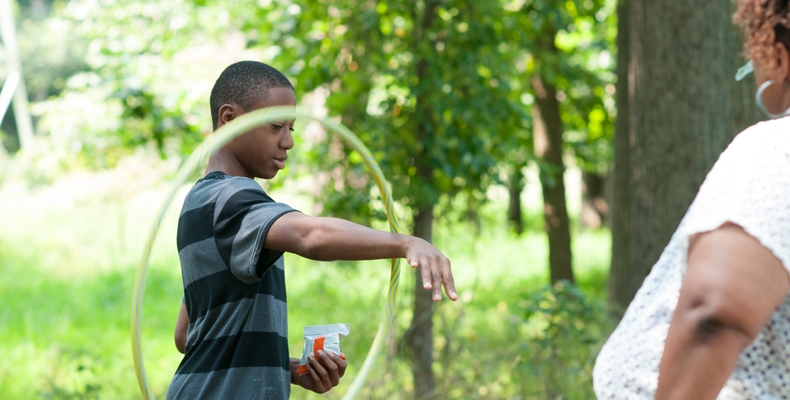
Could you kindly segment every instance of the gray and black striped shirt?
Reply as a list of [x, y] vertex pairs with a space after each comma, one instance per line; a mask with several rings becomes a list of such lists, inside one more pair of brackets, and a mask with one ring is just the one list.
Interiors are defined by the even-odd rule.
[[189, 319], [185, 356], [178, 368], [167, 392], [167, 399], [288, 399], [290, 392], [286, 294], [282, 253], [263, 248], [264, 239], [270, 227], [280, 216], [295, 210], [270, 198], [254, 180], [241, 177], [232, 177], [220, 172], [212, 172], [197, 182], [186, 197], [178, 222], [177, 243], [182, 271], [185, 301]]

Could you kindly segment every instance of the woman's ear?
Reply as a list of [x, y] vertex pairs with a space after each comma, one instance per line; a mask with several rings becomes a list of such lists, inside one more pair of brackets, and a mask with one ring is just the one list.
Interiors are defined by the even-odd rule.
[[785, 44], [780, 42], [776, 42], [775, 46], [778, 62], [778, 74], [777, 78], [782, 81], [786, 82], [790, 82], [790, 52]]

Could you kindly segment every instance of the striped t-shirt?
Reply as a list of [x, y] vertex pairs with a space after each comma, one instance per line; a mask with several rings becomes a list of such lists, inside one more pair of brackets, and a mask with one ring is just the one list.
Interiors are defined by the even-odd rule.
[[185, 355], [168, 389], [167, 399], [288, 399], [290, 392], [290, 380], [288, 344], [286, 294], [282, 253], [263, 248], [264, 239], [271, 225], [281, 216], [294, 210], [285, 204], [274, 202], [253, 179], [232, 177], [218, 171], [210, 173], [196, 183], [186, 197], [178, 222], [177, 243], [182, 272], [185, 300], [189, 321]]

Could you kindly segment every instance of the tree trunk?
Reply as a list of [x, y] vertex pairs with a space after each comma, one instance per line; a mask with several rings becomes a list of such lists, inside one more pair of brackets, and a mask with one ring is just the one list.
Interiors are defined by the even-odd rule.
[[596, 173], [587, 171], [582, 171], [582, 206], [580, 220], [581, 226], [592, 228], [598, 228], [605, 224], [608, 224], [609, 214], [609, 206], [605, 194], [606, 178]]
[[514, 166], [512, 172], [509, 177], [508, 184], [509, 197], [508, 216], [509, 225], [517, 235], [521, 235], [524, 229], [522, 208], [521, 203], [521, 195], [524, 186], [523, 181], [524, 177], [520, 167]]
[[[433, 357], [433, 334], [432, 330], [433, 304], [431, 293], [423, 288], [420, 271], [415, 269], [414, 288], [414, 305], [412, 321], [405, 337], [412, 354], [413, 392], [415, 400], [432, 399], [436, 391], [434, 374], [432, 369]], [[418, 90], [416, 97], [416, 109], [413, 116], [415, 123], [415, 136], [419, 147], [414, 155], [416, 172], [425, 186], [432, 187], [433, 179], [433, 171], [428, 163], [429, 149], [424, 144], [433, 130], [433, 117], [427, 90]], [[419, 45], [429, 39], [423, 34], [430, 30], [436, 18], [438, 5], [436, 1], [427, 0], [422, 4], [416, 4], [412, 10], [412, 19], [416, 25], [412, 40], [414, 48], [413, 52], [418, 55], [415, 62], [415, 74], [419, 82], [426, 82], [431, 68], [430, 61], [431, 59]], [[419, 199], [415, 205], [414, 228], [414, 235], [432, 243], [432, 231], [434, 199]], [[432, 42], [429, 49], [436, 48]]]
[[[434, 303], [432, 299], [431, 292], [424, 289], [422, 282], [420, 271], [415, 269], [414, 277], [415, 297], [412, 322], [407, 335], [409, 346], [412, 351], [412, 371], [414, 379], [414, 399], [432, 399], [435, 394], [435, 380], [432, 368], [433, 358], [433, 347], [432, 320]], [[429, 242], [432, 242], [433, 205], [417, 211], [414, 220], [414, 236], [421, 238]]]
[[543, 192], [545, 227], [549, 242], [549, 258], [550, 278], [552, 283], [561, 280], [574, 281], [571, 259], [571, 244], [569, 222], [567, 211], [563, 174], [565, 169], [562, 157], [563, 129], [555, 85], [544, 81], [536, 74], [532, 83], [536, 96], [533, 112], [535, 149], [536, 156], [543, 160], [540, 170], [540, 179]]
[[630, 251], [631, 217], [630, 154], [631, 132], [629, 118], [631, 98], [629, 64], [630, 57], [629, 46], [629, 6], [630, 0], [620, 0], [617, 7], [618, 29], [617, 45], [618, 49], [617, 60], [617, 74], [616, 93], [617, 119], [615, 123], [615, 134], [613, 140], [614, 154], [612, 210], [612, 253], [609, 280], [609, 297], [610, 301], [623, 307], [627, 306], [633, 297], [634, 292], [630, 289], [629, 281], [631, 277], [629, 273], [631, 264]]
[[[736, 31], [731, 22], [732, 5], [725, 1], [691, 2], [684, 0], [662, 1], [630, 0], [626, 17], [620, 22], [627, 25], [619, 32], [629, 35], [618, 42], [627, 41], [627, 80], [621, 67], [618, 71], [619, 78], [618, 115], [628, 114], [628, 123], [618, 122], [615, 144], [616, 180], [616, 221], [613, 225], [613, 258], [610, 280], [610, 297], [623, 306], [627, 306], [665, 247], [713, 164], [740, 129], [752, 122], [754, 104], [744, 99], [754, 95], [744, 85], [734, 80], [738, 55]], [[622, 89], [623, 82], [629, 82], [628, 90]]]
[[7, 59], [7, 64], [11, 70], [15, 70], [19, 72], [20, 76], [20, 80], [15, 92], [13, 101], [14, 113], [16, 124], [16, 130], [18, 135], [19, 149], [28, 148], [30, 151], [34, 145], [34, 129], [31, 117], [29, 111], [28, 96], [25, 86], [24, 71], [22, 67], [20, 55], [18, 49], [14, 19], [11, 2], [10, 0], [0, 0], [0, 37], [5, 47], [5, 51]]

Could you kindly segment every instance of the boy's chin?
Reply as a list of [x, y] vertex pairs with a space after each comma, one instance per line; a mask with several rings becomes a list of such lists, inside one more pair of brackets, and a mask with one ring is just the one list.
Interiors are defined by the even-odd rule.
[[277, 175], [278, 171], [276, 170], [274, 171], [268, 171], [261, 175], [260, 178], [263, 179], [272, 179]]

